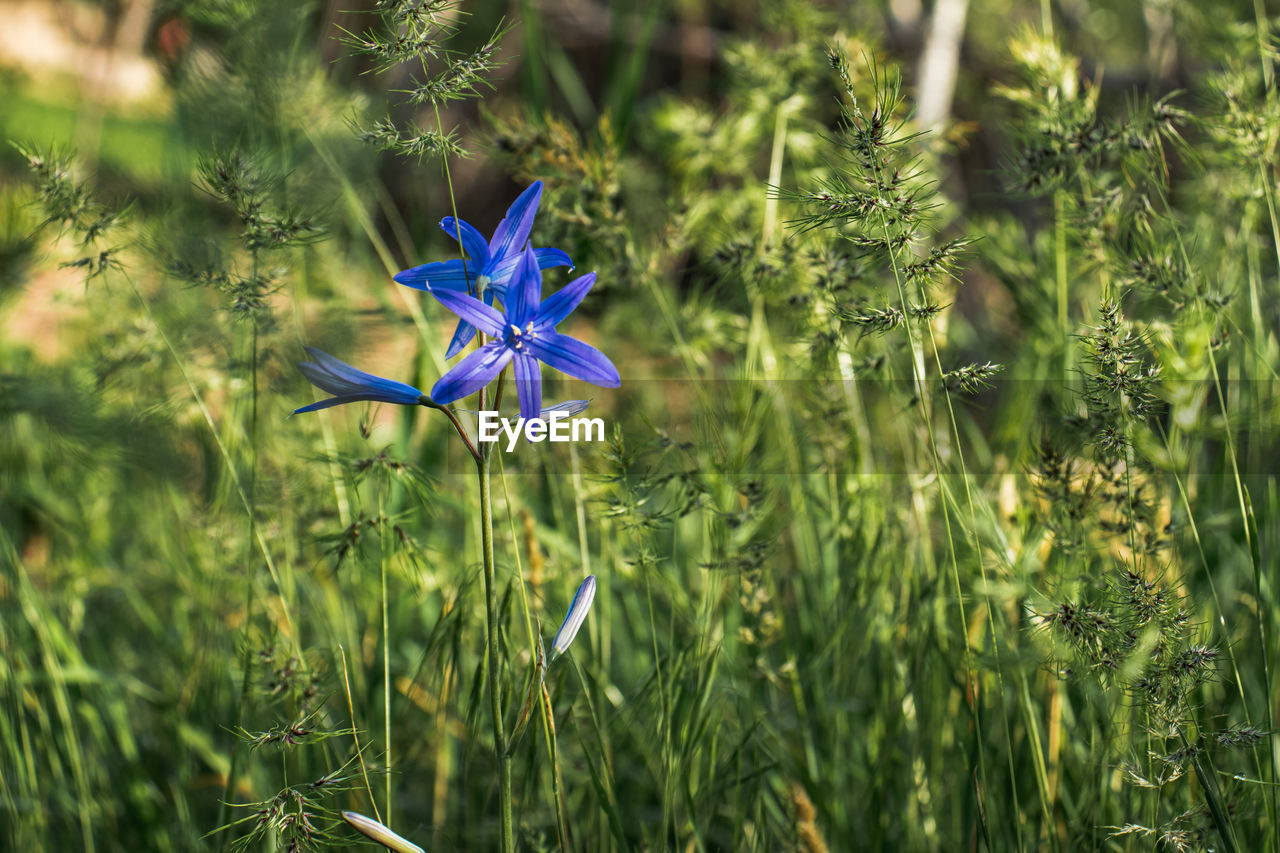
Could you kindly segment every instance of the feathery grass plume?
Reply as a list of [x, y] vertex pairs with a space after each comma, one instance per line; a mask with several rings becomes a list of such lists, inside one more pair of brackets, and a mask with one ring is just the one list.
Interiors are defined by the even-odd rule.
[[197, 166], [202, 190], [228, 207], [243, 227], [237, 239], [250, 256], [247, 271], [235, 262], [235, 254], [202, 234], [189, 240], [181, 236], [157, 238], [153, 251], [162, 258], [171, 276], [193, 285], [212, 288], [224, 296], [226, 310], [234, 319], [250, 321], [259, 332], [272, 329], [273, 319], [269, 298], [283, 286], [287, 270], [276, 261], [281, 250], [312, 244], [325, 236], [314, 217], [280, 205], [277, 199], [283, 192], [280, 179], [272, 173], [263, 159], [238, 149], [201, 156]]
[[1093, 443], [1104, 458], [1124, 457], [1132, 442], [1131, 432], [1159, 413], [1161, 404], [1158, 394], [1161, 374], [1160, 366], [1150, 359], [1150, 344], [1125, 320], [1119, 304], [1107, 301], [1101, 304], [1097, 323], [1082, 339], [1085, 362], [1085, 387], [1082, 397], [1088, 410]]
[[[1201, 688], [1215, 677], [1219, 652], [1207, 643], [1192, 614], [1200, 611], [1188, 573], [1179, 553], [1178, 521], [1194, 512], [1178, 465], [1171, 465], [1168, 413], [1178, 391], [1165, 381], [1165, 365], [1212, 362], [1218, 312], [1229, 289], [1207, 284], [1196, 266], [1196, 241], [1171, 192], [1171, 166], [1196, 162], [1180, 130], [1194, 121], [1168, 93], [1152, 103], [1131, 97], [1120, 110], [1106, 110], [1099, 85], [1079, 78], [1079, 63], [1050, 36], [1027, 31], [1011, 44], [1023, 84], [996, 89], [1015, 106], [1019, 153], [1005, 164], [1009, 183], [1032, 195], [1052, 198], [1053, 241], [1041, 249], [1054, 263], [1062, 372], [1080, 384], [1056, 389], [1071, 413], [1043, 444], [1033, 468], [1032, 487], [1043, 497], [1042, 522], [1055, 535], [1044, 574], [1034, 583], [1053, 605], [1038, 609], [1038, 622], [1057, 650], [1048, 657], [1098, 702], [1080, 720], [1083, 739], [1105, 735], [1134, 782], [1121, 813], [1151, 815], [1141, 830], [1177, 847], [1189, 839], [1213, 837], [1227, 849], [1236, 849], [1235, 830], [1226, 798], [1205, 747], [1210, 738], [1200, 704], [1214, 694]], [[1096, 317], [1072, 345], [1075, 309], [1097, 304]], [[1200, 785], [1166, 786], [1193, 774]], [[1192, 521], [1203, 568], [1211, 570]]]
[[[871, 332], [881, 335], [905, 326], [907, 342], [915, 348], [913, 325], [923, 326], [925, 336], [944, 308], [933, 297], [932, 292], [958, 278], [962, 253], [973, 241], [967, 237], [956, 237], [929, 247], [940, 204], [935, 185], [923, 171], [920, 156], [921, 134], [909, 129], [909, 112], [898, 75], [869, 61], [865, 76], [858, 76], [843, 50], [834, 45], [826, 55], [843, 91], [840, 131], [832, 140], [841, 156], [809, 191], [776, 189], [777, 197], [799, 204], [803, 212], [790, 223], [801, 234], [817, 230], [843, 246], [863, 278], [866, 270], [878, 267], [886, 273], [882, 279], [896, 284], [877, 293], [848, 296], [831, 289], [827, 309], [840, 326], [858, 328], [860, 337]], [[1001, 367], [988, 361], [935, 377], [942, 389], [972, 393]]]
[[[261, 790], [284, 785], [276, 799], [259, 805], [259, 823], [233, 842], [244, 848], [268, 836], [297, 849], [314, 849], [326, 842], [336, 819], [331, 809], [317, 809], [288, 782], [304, 773], [322, 773], [327, 764], [313, 745], [352, 732], [322, 712], [322, 669], [300, 649], [288, 599], [296, 589], [291, 566], [282, 572], [265, 533], [278, 523], [264, 512], [280, 468], [265, 458], [269, 432], [261, 415], [263, 394], [273, 376], [271, 354], [279, 348], [282, 330], [273, 297], [298, 274], [289, 265], [302, 259], [296, 250], [315, 245], [327, 235], [315, 215], [304, 213], [296, 199], [307, 194], [297, 173], [279, 167], [279, 148], [262, 144], [254, 133], [246, 143], [215, 148], [197, 157], [198, 189], [231, 215], [219, 223], [231, 234], [214, 232], [196, 217], [178, 218], [176, 228], [154, 232], [148, 247], [169, 278], [217, 293], [230, 326], [215, 325], [222, 351], [231, 353], [232, 397], [220, 413], [230, 438], [219, 447], [228, 469], [226, 475], [244, 511], [243, 547], [250, 568], [242, 574], [244, 608], [240, 693], [226, 729], [240, 734], [243, 743], [232, 743], [219, 824], [246, 776]], [[253, 761], [243, 749], [271, 743], [286, 747], [290, 757], [279, 764]], [[244, 75], [261, 72], [264, 64], [252, 61], [228, 66], [231, 87], [247, 83]], [[296, 130], [289, 115], [271, 115], [280, 142]], [[261, 37], [260, 20], [246, 25], [245, 40]], [[257, 573], [269, 578], [273, 593], [263, 594]], [[244, 820], [224, 825], [232, 834], [244, 830]], [[205, 406], [204, 418], [215, 430], [212, 413]], [[260, 96], [267, 99], [282, 90], [271, 89]], [[247, 639], [266, 635], [270, 642]]]
[[375, 120], [370, 126], [357, 129], [357, 135], [360, 140], [381, 150], [420, 160], [429, 156], [442, 158], [465, 157], [468, 153], [461, 143], [455, 128], [445, 132], [424, 128], [411, 120], [399, 127], [389, 118]]
[[488, 78], [499, 67], [498, 48], [510, 25], [500, 20], [485, 41], [465, 52], [448, 46], [459, 29], [459, 4], [454, 0], [379, 0], [374, 9], [378, 24], [359, 33], [344, 29], [341, 41], [356, 55], [368, 58], [379, 75], [405, 63], [418, 67], [420, 74], [411, 72], [407, 88], [398, 91], [406, 105], [430, 107], [437, 127], [428, 130], [411, 120], [399, 123], [389, 115], [363, 127], [355, 123], [358, 138], [383, 150], [419, 160], [427, 156], [449, 158], [470, 156], [459, 140], [456, 128], [445, 129], [441, 123], [440, 108], [452, 102], [482, 97], [482, 90], [492, 88]]
[[78, 180], [75, 175], [75, 157], [68, 151], [60, 151], [52, 147], [44, 151], [14, 142], [11, 143], [23, 158], [35, 184], [38, 202], [45, 216], [42, 226], [56, 225], [60, 232], [72, 234], [79, 241], [79, 249], [89, 253], [72, 260], [62, 262], [59, 267], [84, 270], [86, 281], [102, 276], [109, 269], [122, 270], [119, 256], [128, 244], [104, 245], [117, 232], [128, 217], [129, 207], [112, 208], [97, 200], [91, 190], [87, 180]]
[[627, 441], [616, 424], [603, 453], [604, 466], [596, 476], [603, 488], [603, 516], [615, 520], [629, 530], [651, 530], [665, 527], [699, 509], [705, 494], [705, 487], [699, 482], [699, 471], [691, 466], [685, 456], [691, 449], [691, 445], [671, 441], [665, 434], [659, 433], [658, 439], [649, 447], [639, 447], [636, 443]]
[[285, 713], [294, 718], [312, 715], [322, 703], [320, 692], [324, 679], [322, 669], [314, 653], [301, 654], [276, 642], [269, 642], [254, 649], [254, 658], [257, 688], [264, 699], [286, 707]]
[[[1059, 504], [1051, 512], [1078, 532], [1067, 542], [1085, 560], [1084, 571], [1059, 581], [1063, 589], [1093, 590], [1089, 593], [1057, 595], [1052, 607], [1040, 611], [1037, 620], [1061, 651], [1050, 654], [1060, 674], [1093, 681], [1105, 690], [1119, 690], [1134, 710], [1133, 727], [1117, 745], [1148, 756], [1128, 763], [1127, 776], [1138, 790], [1156, 790], [1152, 814], [1161, 815], [1152, 833], [1185, 832], [1185, 818], [1169, 816], [1158, 800], [1158, 790], [1193, 771], [1203, 787], [1204, 819], [1195, 821], [1196, 832], [1214, 832], [1228, 848], [1234, 847], [1234, 831], [1204, 746], [1214, 743], [1197, 714], [1203, 685], [1215, 678], [1218, 651], [1200, 641], [1189, 604], [1161, 578], [1170, 567], [1161, 554], [1169, 546], [1168, 525], [1159, 521], [1155, 480], [1148, 472], [1143, 449], [1153, 447], [1152, 424], [1162, 409], [1161, 371], [1147, 340], [1126, 320], [1117, 302], [1103, 301], [1097, 322], [1081, 337], [1084, 415], [1076, 421], [1084, 441], [1093, 447], [1093, 462], [1069, 459], [1045, 441], [1036, 470], [1036, 488]], [[1101, 585], [1089, 581], [1087, 572], [1117, 555], [1123, 562]]]
[[[248, 551], [250, 565], [258, 560], [253, 519], [244, 531], [244, 513], [255, 516], [252, 485], [256, 478], [235, 428], [221, 434], [201, 391], [224, 380], [218, 368], [197, 370], [165, 331], [171, 299], [167, 294], [153, 300], [133, 278], [164, 272], [146, 267], [146, 254], [122, 277], [131, 286], [123, 305], [107, 291], [95, 295], [95, 334], [84, 354], [112, 394], [132, 394], [130, 405], [143, 411], [165, 412], [176, 440], [187, 442], [188, 473], [193, 446], [216, 447], [225, 469], [212, 457], [212, 471], [197, 471], [196, 478], [208, 481], [207, 516], [198, 521], [221, 546], [219, 573], [225, 573], [227, 553]], [[45, 225], [56, 225], [90, 255], [62, 264], [64, 268], [84, 269], [91, 279], [110, 270], [125, 272], [118, 256], [135, 242], [127, 234], [129, 208], [112, 208], [95, 199], [91, 181], [76, 178], [74, 161], [70, 154], [22, 149], [36, 181], [38, 199], [45, 209]], [[272, 646], [255, 653], [253, 642], [243, 642], [243, 701], [277, 707], [290, 722], [256, 732], [243, 726], [244, 715], [223, 728], [258, 746], [270, 744], [293, 747], [350, 733], [327, 725], [319, 708], [321, 679], [315, 667], [295, 652], [276, 653]], [[308, 785], [297, 785], [258, 805], [256, 838], [273, 837], [293, 849], [318, 849], [327, 842], [333, 815], [313, 800], [331, 791], [344, 790], [341, 771], [324, 775]], [[249, 168], [215, 168], [210, 159], [210, 188], [233, 206], [245, 229], [243, 247], [251, 254], [307, 241], [316, 230], [295, 217], [280, 218], [271, 213]], [[234, 314], [257, 318], [277, 272], [237, 277], [215, 264], [197, 266], [179, 255], [192, 280], [227, 291]], [[174, 402], [156, 395], [173, 377], [165, 375], [175, 363], [193, 398], [187, 405], [195, 424], [173, 415]], [[135, 438], [152, 440], [147, 456], [165, 459], [169, 449], [146, 430], [147, 418], [139, 414], [131, 428]], [[221, 331], [184, 318], [193, 349], [208, 345]], [[217, 498], [219, 471], [241, 502], [227, 515]], [[287, 602], [269, 595], [276, 617], [288, 623]], [[235, 398], [221, 409], [229, 424], [240, 420]], [[133, 481], [127, 488], [133, 500], [146, 501], [144, 485]], [[193, 571], [204, 572], [214, 560], [193, 554]], [[184, 504], [177, 499], [158, 510], [161, 514], [182, 513]], [[136, 810], [142, 805], [118, 789], [112, 796]], [[118, 738], [117, 745], [137, 760], [136, 743]], [[287, 760], [296, 771], [316, 769], [303, 758]], [[271, 566], [271, 549], [263, 544], [261, 557]], [[124, 719], [124, 706], [114, 703], [110, 712]], [[123, 524], [129, 509], [120, 506], [116, 521]], [[155, 539], [139, 527], [137, 533], [154, 547]], [[238, 777], [234, 756], [226, 780]], [[231, 842], [242, 848], [253, 843], [243, 837]], [[154, 348], [156, 357], [141, 357], [145, 346]], [[124, 367], [132, 367], [141, 379], [130, 379]], [[150, 843], [163, 843], [155, 826]], [[250, 578], [248, 600], [258, 592]], [[240, 790], [237, 784], [228, 784], [228, 793]], [[119, 451], [129, 444], [114, 442]]]
[[327, 773], [309, 782], [285, 787], [268, 799], [252, 803], [234, 803], [232, 807], [248, 812], [244, 817], [216, 829], [209, 835], [240, 827], [248, 830], [230, 843], [230, 850], [247, 851], [265, 843], [274, 845], [279, 849], [300, 853], [327, 849], [341, 841], [341, 835], [337, 830], [341, 822], [339, 812], [327, 801], [348, 795], [356, 786], [357, 780], [350, 770], [353, 759], [338, 770]]
[[945, 373], [943, 377], [943, 387], [950, 392], [963, 392], [969, 394], [975, 394], [981, 391], [992, 387], [990, 380], [1003, 370], [1003, 366], [989, 362], [981, 364], [970, 364]]
[[903, 312], [897, 307], [891, 305], [883, 308], [857, 308], [850, 306], [840, 306], [834, 309], [835, 316], [842, 321], [859, 327], [865, 331], [884, 334], [899, 327], [903, 321]]
[[202, 157], [197, 166], [205, 191], [229, 206], [245, 228], [240, 239], [249, 251], [279, 249], [307, 244], [321, 238], [322, 232], [312, 217], [306, 216], [295, 210], [277, 207], [272, 196], [279, 193], [279, 180], [269, 173], [261, 159], [251, 157], [242, 150], [237, 149], [226, 153], [216, 153]]
[[1174, 92], [1151, 104], [1131, 99], [1127, 116], [1117, 121], [1099, 114], [1099, 89], [1079, 76], [1079, 60], [1067, 54], [1053, 38], [1028, 28], [1009, 45], [1024, 81], [1022, 86], [996, 86], [995, 93], [1017, 105], [1023, 111], [1018, 134], [1023, 137], [1022, 152], [1007, 168], [1026, 192], [1046, 193], [1074, 182], [1093, 182], [1097, 173], [1107, 174], [1124, 169], [1161, 180], [1168, 178], [1165, 157], [1168, 147], [1188, 150], [1178, 127], [1189, 119], [1189, 113], [1173, 105]]
[[1147, 731], [1162, 739], [1177, 738], [1188, 723], [1199, 687], [1213, 678], [1218, 652], [1196, 641], [1195, 628], [1181, 598], [1157, 580], [1149, 580], [1131, 567], [1121, 567], [1110, 579], [1102, 595], [1094, 601], [1062, 600], [1052, 609], [1038, 615], [1042, 625], [1069, 651], [1059, 663], [1059, 670], [1092, 675], [1105, 685], [1119, 687], [1144, 711]]
[[[1266, 14], [1252, 25], [1248, 3], [1044, 4], [1050, 23], [1081, 59], [1048, 42], [1021, 103], [989, 98], [988, 80], [1016, 80], [1003, 54], [1013, 15], [992, 14], [965, 29], [954, 114], [962, 124], [933, 141], [919, 138], [899, 190], [914, 206], [933, 204], [917, 229], [887, 224], [896, 198], [860, 177], [866, 171], [839, 138], [837, 89], [853, 88], [867, 117], [875, 90], [857, 57], [889, 66], [920, 30], [930, 55], [948, 4], [854, 4], [838, 20], [805, 1], [608, 6], [609, 17], [560, 17], [560, 4], [525, 3], [523, 62], [549, 85], [501, 92], [495, 156], [522, 177], [547, 181], [535, 244], [568, 248], [616, 297], [588, 307], [584, 340], [613, 342], [651, 381], [631, 383], [600, 414], [616, 422], [616, 440], [520, 454], [521, 471], [496, 466], [492, 519], [499, 629], [486, 657], [474, 496], [423, 473], [458, 455], [442, 425], [391, 404], [355, 429], [350, 413], [284, 419], [313, 392], [288, 364], [300, 321], [310, 341], [429, 390], [436, 316], [412, 329], [388, 310], [384, 248], [393, 263], [422, 234], [420, 217], [402, 223], [371, 171], [384, 160], [345, 133], [351, 64], [315, 62], [333, 7], [265, 0], [157, 3], [154, 42], [176, 90], [172, 115], [119, 106], [107, 97], [74, 118], [83, 156], [45, 201], [59, 210], [0, 301], [0, 824], [14, 850], [339, 848], [366, 842], [332, 810], [383, 805], [382, 778], [301, 805], [283, 789], [320, 785], [344, 731], [394, 769], [379, 822], [432, 850], [497, 848], [498, 761], [515, 769], [511, 797], [523, 849], [819, 850], [826, 834], [872, 849], [1280, 850], [1273, 760], [1278, 58]], [[205, 193], [184, 210], [190, 142], [241, 143], [248, 161], [283, 177], [259, 195], [285, 231], [322, 194], [348, 215], [333, 243], [272, 248], [270, 228], [251, 241], [235, 199]], [[558, 695], [540, 690], [545, 656], [519, 577], [542, 560], [542, 594], [574, 573], [610, 575], [609, 608], [594, 608], [601, 655], [578, 656]], [[368, 120], [412, 157], [460, 154], [474, 100], [393, 112], [395, 125]], [[2, 70], [5, 108], [28, 135], [65, 122], [57, 87]], [[384, 3], [399, 38], [370, 67], [415, 59], [436, 48], [421, 22], [448, 3]], [[772, 197], [768, 185], [810, 192], [842, 182], [865, 220], [783, 231], [821, 201]], [[46, 218], [36, 187], [0, 180], [0, 234], [27, 233]], [[178, 248], [172, 274], [129, 246], [136, 231]], [[885, 46], [843, 38], [837, 26], [882, 20], [894, 28]], [[332, 690], [323, 665], [338, 645], [350, 705], [321, 703]], [[449, 69], [440, 59], [392, 70], [393, 89]], [[138, 197], [127, 220], [92, 211], [94, 196]], [[484, 43], [490, 21], [474, 19], [443, 46]], [[833, 70], [816, 46], [830, 38], [855, 60]], [[222, 799], [240, 823], [204, 840]], [[488, 717], [516, 723], [491, 752]], [[1016, 171], [995, 188], [985, 166], [1003, 160]], [[1009, 110], [1010, 134], [992, 132], [991, 110]], [[421, 90], [438, 99], [466, 68]], [[1188, 80], [1190, 96], [1166, 95], [1166, 80]], [[145, 304], [115, 285], [134, 275]], [[1121, 94], [1134, 78], [1150, 102]]]
[[[1133, 718], [1134, 729], [1119, 747], [1146, 756], [1121, 762], [1127, 779], [1137, 790], [1150, 790], [1149, 812], [1161, 821], [1148, 828], [1150, 834], [1193, 829], [1201, 839], [1213, 833], [1229, 848], [1234, 848], [1234, 833], [1223, 792], [1209, 774], [1213, 772], [1208, 755], [1209, 749], [1253, 745], [1252, 727], [1233, 727], [1214, 734], [1199, 720], [1200, 687], [1215, 679], [1219, 651], [1196, 640], [1198, 632], [1181, 597], [1158, 580], [1150, 580], [1131, 567], [1123, 567], [1111, 578], [1100, 597], [1094, 601], [1064, 600], [1037, 617], [1040, 627], [1049, 632], [1059, 651], [1056, 664], [1062, 676], [1095, 680], [1106, 689], [1120, 689], [1137, 712]], [[1169, 816], [1162, 790], [1193, 771], [1201, 786], [1205, 805], [1194, 810], [1195, 819], [1188, 823], [1187, 814]]]
[[315, 720], [320, 711], [313, 711], [296, 721], [267, 731], [251, 732], [241, 728], [236, 731], [244, 740], [256, 748], [272, 745], [283, 747], [292, 747], [304, 744], [317, 743], [335, 737], [351, 735], [352, 730], [330, 729], [318, 729]]
[[563, 248], [579, 267], [599, 271], [601, 293], [625, 286], [636, 278], [639, 259], [634, 226], [627, 223], [633, 209], [626, 204], [621, 143], [607, 114], [601, 117], [593, 133], [583, 133], [562, 119], [550, 115], [533, 121], [523, 115], [492, 115], [487, 137], [496, 159], [521, 180], [544, 181], [543, 218], [539, 226], [539, 242]]

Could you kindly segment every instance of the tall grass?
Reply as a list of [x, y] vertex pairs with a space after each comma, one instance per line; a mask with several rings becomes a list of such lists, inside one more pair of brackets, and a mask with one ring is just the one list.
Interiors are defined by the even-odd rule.
[[[500, 849], [507, 798], [516, 850], [1280, 850], [1275, 694], [1277, 287], [1280, 265], [1273, 54], [1265, 10], [1172, 11], [1170, 37], [1198, 70], [1192, 91], [1113, 89], [1075, 54], [1091, 47], [1088, 28], [979, 19], [970, 30], [993, 80], [962, 76], [955, 128], [925, 136], [911, 123], [914, 82], [884, 34], [799, 2], [768, 9], [717, 40], [709, 87], [664, 88], [663, 52], [723, 17], [706, 5], [619, 4], [607, 23], [613, 59], [592, 77], [565, 21], [530, 3], [515, 22], [447, 3], [387, 4], [329, 27], [312, 3], [190, 8], [193, 53], [174, 71], [165, 175], [96, 174], [58, 138], [30, 138], [9, 121], [0, 226], [0, 824], [12, 849], [327, 849], [361, 840], [342, 812], [368, 814], [424, 849]], [[449, 214], [490, 230], [502, 216], [507, 180], [546, 183], [534, 244], [561, 247], [600, 282], [566, 330], [605, 349], [623, 373], [618, 391], [584, 390], [547, 371], [548, 398], [585, 397], [609, 426], [606, 442], [496, 450], [480, 491], [452, 425], [429, 410], [362, 403], [289, 419], [315, 392], [294, 369], [305, 343], [425, 389], [443, 372], [451, 317], [389, 279], [400, 268], [457, 253], [433, 224]], [[586, 575], [598, 579], [592, 610], [568, 654], [548, 661], [552, 633]], [[979, 145], [993, 150], [978, 177], [962, 168]], [[324, 65], [315, 46], [353, 54]]]

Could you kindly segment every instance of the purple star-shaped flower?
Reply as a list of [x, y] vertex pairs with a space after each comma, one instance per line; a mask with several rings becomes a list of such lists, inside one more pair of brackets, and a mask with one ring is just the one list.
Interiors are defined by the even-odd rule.
[[596, 281], [594, 272], [576, 279], [546, 300], [541, 299], [542, 278], [535, 249], [526, 248], [507, 288], [504, 298], [505, 313], [457, 290], [431, 290], [432, 295], [447, 308], [492, 338], [487, 344], [464, 358], [436, 383], [430, 395], [441, 406], [474, 393], [498, 375], [509, 362], [514, 362], [514, 373], [522, 418], [538, 417], [541, 405], [540, 361], [571, 376], [604, 387], [620, 386], [618, 370], [603, 353], [583, 342], [555, 331], [555, 327], [575, 309]]
[[[480, 232], [467, 222], [446, 217], [440, 223], [441, 229], [454, 238], [459, 238], [468, 258], [426, 264], [402, 271], [393, 277], [398, 283], [421, 290], [446, 290], [464, 293], [480, 292], [486, 305], [492, 305], [495, 296], [503, 297], [508, 283], [521, 260], [539, 205], [542, 188], [542, 181], [535, 181], [512, 204], [490, 241], [486, 241]], [[557, 266], [573, 267], [569, 256], [558, 248], [533, 249], [538, 268], [545, 269]], [[445, 357], [452, 358], [474, 338], [475, 327], [464, 318], [458, 325]]]

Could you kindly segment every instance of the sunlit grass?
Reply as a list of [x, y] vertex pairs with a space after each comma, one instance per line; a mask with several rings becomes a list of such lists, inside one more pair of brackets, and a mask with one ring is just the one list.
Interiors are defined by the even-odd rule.
[[[319, 62], [290, 12], [246, 2], [203, 20], [223, 78], [174, 78], [181, 115], [98, 115], [55, 92], [19, 86], [0, 105], [5, 149], [0, 330], [0, 384], [0, 836], [13, 849], [318, 849], [356, 845], [357, 812], [423, 849], [499, 849], [499, 764], [510, 761], [517, 850], [1278, 850], [1274, 720], [1277, 367], [1275, 142], [1280, 133], [1251, 16], [1233, 35], [1187, 19], [1215, 70], [1192, 96], [1101, 104], [1071, 52], [1037, 29], [1013, 41], [994, 94], [1008, 120], [982, 191], [1017, 206], [979, 211], [949, 196], [950, 161], [909, 123], [912, 94], [884, 50], [802, 6], [769, 19], [770, 31], [724, 44], [714, 96], [640, 95], [661, 15], [649, 8], [600, 82], [577, 72], [551, 21], [524, 3], [529, 29], [504, 35], [535, 61], [493, 94], [472, 78], [492, 114], [424, 110], [415, 121], [478, 155], [384, 168], [346, 120], [383, 121], [385, 93], [367, 99]], [[546, 182], [534, 243], [570, 250], [578, 269], [546, 271], [547, 293], [594, 269], [598, 288], [562, 330], [606, 349], [623, 376], [619, 390], [593, 389], [546, 371], [545, 400], [589, 398], [607, 441], [499, 450], [492, 472], [495, 632], [488, 664], [482, 525], [472, 462], [438, 411], [363, 403], [288, 417], [322, 396], [294, 367], [310, 344], [371, 372], [428, 389], [442, 373], [454, 319], [428, 296], [390, 281], [398, 268], [448, 256], [434, 223], [456, 212], [490, 234], [509, 198], [488, 208], [479, 173]], [[595, 594], [572, 645], [552, 656], [555, 633], [588, 574]], [[482, 45], [497, 21], [480, 21], [463, 41]], [[127, 190], [147, 199], [116, 221]], [[505, 729], [489, 719], [494, 684]]]

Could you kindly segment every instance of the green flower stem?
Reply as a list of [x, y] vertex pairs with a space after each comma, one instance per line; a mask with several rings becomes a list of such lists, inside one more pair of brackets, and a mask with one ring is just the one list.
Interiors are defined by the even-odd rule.
[[450, 406], [443, 406], [424, 398], [421, 405], [441, 411], [448, 417], [456, 432], [471, 456], [479, 463], [481, 455], [465, 429]]
[[[1229, 814], [1223, 801], [1214, 770], [1207, 755], [1201, 755], [1193, 758], [1192, 763], [1196, 777], [1202, 787], [1213, 824], [1217, 830], [1225, 853], [1236, 853], [1240, 849]], [[1190, 748], [1190, 742], [1183, 732], [1181, 736], [1184, 746]]]
[[492, 445], [487, 445], [477, 458], [477, 470], [479, 482], [481, 509], [481, 528], [487, 628], [486, 653], [486, 665], [491, 704], [495, 755], [498, 762], [500, 791], [502, 853], [514, 853], [511, 764], [507, 751], [498, 681], [499, 677], [497, 608], [491, 487], [490, 478]]
[[560, 766], [558, 760], [558, 751], [553, 709], [549, 693], [544, 683], [540, 687], [541, 697], [540, 708], [544, 722], [544, 732], [551, 761], [552, 783], [559, 849], [564, 853], [570, 849], [568, 826], [561, 794], [562, 782]]
[[390, 705], [391, 695], [390, 665], [389, 661], [390, 649], [387, 573], [391, 546], [389, 524], [384, 503], [385, 494], [380, 489], [379, 496], [380, 573], [380, 588], [383, 650], [383, 673], [384, 737], [386, 753], [385, 794], [386, 825], [391, 826], [393, 807], [391, 713]]

